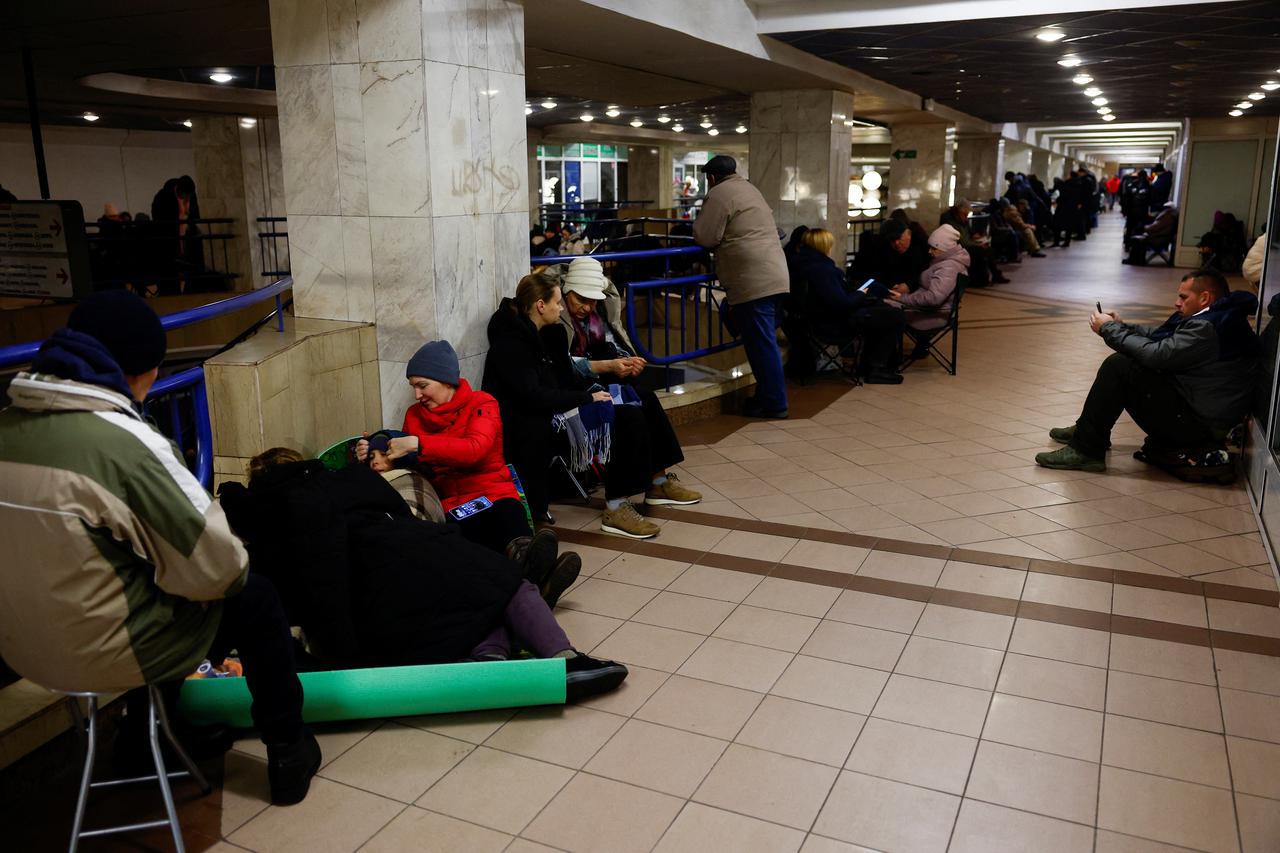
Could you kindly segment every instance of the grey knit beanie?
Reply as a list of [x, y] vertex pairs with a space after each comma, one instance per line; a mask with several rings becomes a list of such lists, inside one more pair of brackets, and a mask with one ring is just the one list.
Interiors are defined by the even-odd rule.
[[448, 341], [439, 340], [426, 343], [411, 357], [406, 368], [406, 378], [420, 376], [454, 386], [458, 386], [460, 375], [459, 362], [456, 352]]

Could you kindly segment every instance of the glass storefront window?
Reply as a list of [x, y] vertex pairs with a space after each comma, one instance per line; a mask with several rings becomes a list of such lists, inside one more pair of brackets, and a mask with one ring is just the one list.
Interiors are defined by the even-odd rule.
[[596, 143], [571, 143], [558, 145], [545, 144], [536, 147], [542, 184], [540, 204], [578, 204], [588, 202], [601, 202], [610, 203], [626, 200], [628, 146]]

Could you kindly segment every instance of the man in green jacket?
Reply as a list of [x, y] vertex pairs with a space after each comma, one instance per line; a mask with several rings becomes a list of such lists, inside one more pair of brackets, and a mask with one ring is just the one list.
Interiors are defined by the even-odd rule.
[[1147, 435], [1144, 455], [1195, 452], [1217, 449], [1228, 432], [1248, 415], [1259, 366], [1260, 344], [1249, 322], [1258, 302], [1248, 291], [1230, 292], [1226, 279], [1216, 270], [1203, 269], [1182, 276], [1172, 316], [1158, 328], [1122, 322], [1116, 313], [1094, 312], [1089, 327], [1116, 352], [1103, 361], [1075, 425], [1051, 430], [1051, 439], [1068, 445], [1060, 450], [1036, 454], [1036, 463], [1046, 468], [1100, 472], [1106, 469], [1105, 456], [1114, 424], [1125, 410]]
[[[8, 387], [12, 405], [0, 412], [0, 540], [6, 543], [0, 562], [0, 654], [16, 672], [52, 690], [113, 692], [157, 683], [172, 703], [184, 679], [204, 660], [238, 649], [253, 699], [252, 714], [267, 749], [272, 800], [282, 805], [302, 801], [320, 761], [320, 747], [301, 724], [302, 688], [296, 674], [288, 623], [274, 587], [264, 578], [249, 574], [247, 553], [231, 531], [222, 510], [187, 469], [175, 446], [145, 420], [139, 408], [157, 377], [167, 346], [160, 320], [143, 300], [123, 290], [91, 294], [72, 311], [67, 324], [42, 345], [28, 372], [20, 373]], [[135, 743], [144, 713], [126, 716]], [[145, 692], [133, 691], [130, 706], [137, 709]]]

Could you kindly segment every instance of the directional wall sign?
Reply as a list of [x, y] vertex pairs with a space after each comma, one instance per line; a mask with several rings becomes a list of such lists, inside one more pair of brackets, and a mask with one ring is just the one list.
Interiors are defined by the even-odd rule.
[[78, 201], [21, 201], [0, 204], [0, 295], [52, 298], [80, 297], [92, 291], [90, 263], [82, 209]]

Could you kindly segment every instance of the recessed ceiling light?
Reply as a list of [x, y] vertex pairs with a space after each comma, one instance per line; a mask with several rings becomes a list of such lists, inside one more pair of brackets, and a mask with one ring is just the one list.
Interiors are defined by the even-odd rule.
[[594, 120], [594, 116], [589, 113], [584, 113], [579, 116], [581, 121], [586, 122], [590, 122]]
[[1037, 32], [1035, 36], [1038, 40], [1049, 42], [1056, 42], [1066, 37], [1066, 33], [1058, 29], [1050, 28], [1045, 28]]
[[669, 116], [663, 115], [659, 115], [657, 121], [661, 124], [668, 124], [671, 120]]
[[541, 101], [540, 106], [547, 110], [556, 108], [558, 104], [553, 100], [546, 100], [542, 102]]
[[1072, 56], [1068, 56], [1058, 60], [1057, 64], [1063, 67], [1071, 68], [1076, 67], [1082, 64], [1083, 60], [1077, 57]]
[[1083, 86], [1093, 82], [1093, 78], [1091, 76], [1081, 73], [1083, 74], [1078, 74], [1071, 79], [1073, 83]]
[[1250, 109], [1255, 105], [1250, 101], [1245, 100], [1235, 104], [1235, 107], [1239, 109]]
[[1106, 115], [1110, 114], [1113, 110], [1109, 107], [1103, 106], [1096, 111], [1102, 115]]
[[718, 129], [713, 127], [707, 130], [708, 135], [713, 136], [717, 136], [719, 133]]
[[224, 84], [229, 82], [236, 78], [232, 75], [225, 72], [214, 72], [209, 75], [209, 79], [215, 83]]
[[183, 126], [189, 129], [193, 127], [193, 122], [189, 119], [182, 121]]
[[1108, 103], [1108, 99], [1104, 97], [1099, 97], [1092, 99], [1091, 103], [1096, 106], [1104, 106]]
[[1233, 109], [1227, 114], [1233, 117], [1238, 117], [1243, 115], [1243, 111], [1239, 109]]
[[611, 118], [615, 118], [620, 115], [620, 111], [616, 105], [609, 105], [605, 113], [605, 115]]
[[1268, 80], [1259, 87], [1266, 91], [1273, 91], [1280, 88], [1280, 82]]
[[99, 120], [100, 116], [92, 112], [85, 111], [82, 116], [83, 120], [90, 122], [94, 122]]
[[524, 109], [524, 111], [525, 115], [529, 115], [533, 113], [533, 108], [528, 105], [526, 105]]
[[675, 123], [671, 128], [673, 131], [678, 133], [683, 131], [683, 126], [679, 123]]
[[249, 129], [255, 127], [258, 119], [250, 117], [242, 117], [239, 122], [239, 123], [242, 128]]
[[1102, 116], [1102, 121], [1108, 122], [1116, 120], [1116, 116], [1112, 114], [1107, 114]]
[[630, 126], [637, 128], [643, 126], [643, 121], [637, 118], [630, 121]]
[[1265, 98], [1266, 96], [1263, 92], [1253, 92], [1248, 95], [1248, 99], [1254, 101], [1259, 101]]
[[713, 127], [712, 123], [705, 116], [700, 123], [700, 128], [707, 129]]
[[1088, 97], [1095, 97], [1102, 94], [1102, 89], [1095, 87], [1089, 87], [1083, 90], [1083, 94]]
[[743, 134], [748, 132], [748, 128], [745, 126], [740, 124], [735, 128], [735, 132], [739, 134]]

